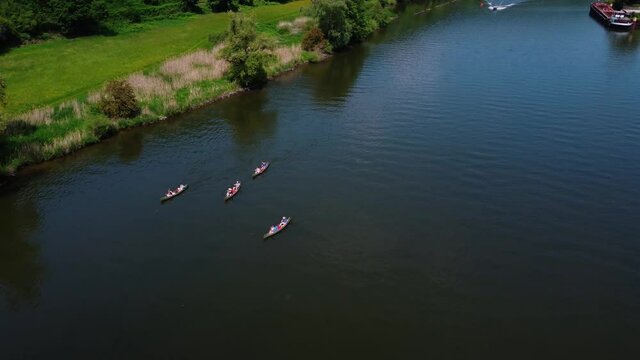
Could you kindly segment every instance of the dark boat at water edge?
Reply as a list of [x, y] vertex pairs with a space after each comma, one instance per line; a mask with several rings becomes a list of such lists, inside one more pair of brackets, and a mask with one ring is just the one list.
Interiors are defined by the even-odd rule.
[[630, 17], [629, 13], [624, 10], [614, 10], [611, 4], [603, 2], [593, 2], [590, 6], [590, 15], [612, 30], [621, 31], [630, 31], [634, 29], [636, 25], [636, 21]]

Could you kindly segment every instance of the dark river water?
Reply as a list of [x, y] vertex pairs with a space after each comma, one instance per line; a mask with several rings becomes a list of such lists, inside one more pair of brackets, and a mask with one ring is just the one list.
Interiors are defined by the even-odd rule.
[[[419, 14], [424, 6], [409, 7], [392, 25], [365, 44], [321, 63], [304, 67], [272, 82], [266, 89], [238, 96], [156, 125], [131, 130], [65, 158], [30, 168], [0, 189], [0, 358], [5, 359], [242, 359], [321, 359], [530, 358], [637, 359], [640, 353], [640, 36], [610, 33], [588, 16], [588, 1], [531, 1], [492, 14], [475, 2], [461, 2]], [[261, 235], [283, 215], [292, 216], [291, 226], [266, 242]], [[158, 199], [168, 187], [184, 182], [191, 188], [183, 195], [161, 206]], [[245, 185], [233, 201], [223, 204], [224, 189], [238, 178]], [[251, 181], [251, 170], [263, 159], [273, 162], [266, 175]]]

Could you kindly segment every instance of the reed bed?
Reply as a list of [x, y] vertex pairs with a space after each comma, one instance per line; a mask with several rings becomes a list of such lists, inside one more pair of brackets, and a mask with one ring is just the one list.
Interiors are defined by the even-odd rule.
[[34, 109], [24, 114], [18, 116], [15, 120], [24, 122], [31, 125], [38, 126], [47, 125], [51, 124], [53, 120], [54, 108], [52, 107], [43, 107]]
[[[157, 74], [152, 74], [146, 75], [140, 72], [134, 74], [128, 77], [128, 81], [134, 89], [137, 98], [141, 101], [150, 101], [157, 97], [169, 102], [175, 95], [177, 90], [194, 85], [199, 82], [210, 80], [217, 80], [223, 77], [229, 66], [228, 62], [219, 58], [219, 53], [222, 47], [219, 45], [210, 50], [202, 50], [169, 60], [162, 64]], [[168, 108], [173, 109], [176, 104], [168, 103]]]
[[296, 63], [300, 61], [302, 57], [302, 50], [301, 45], [297, 44], [292, 45], [284, 47], [277, 48], [272, 52], [277, 56], [278, 62], [282, 65], [289, 65], [293, 63]]
[[82, 130], [76, 130], [69, 133], [62, 137], [58, 138], [54, 138], [52, 142], [48, 144], [45, 144], [42, 148], [43, 152], [49, 156], [49, 157], [67, 154], [82, 147], [86, 141], [87, 133]]
[[276, 27], [280, 30], [286, 31], [292, 34], [298, 34], [306, 30], [311, 26], [313, 19], [309, 17], [304, 16], [296, 18], [292, 21], [280, 21]]

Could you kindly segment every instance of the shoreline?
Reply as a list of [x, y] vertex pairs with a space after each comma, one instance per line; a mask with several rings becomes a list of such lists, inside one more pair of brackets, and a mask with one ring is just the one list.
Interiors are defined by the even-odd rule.
[[[3, 180], [19, 177], [19, 172], [29, 167], [41, 164], [64, 157], [88, 147], [99, 144], [103, 141], [115, 137], [120, 133], [128, 130], [157, 124], [205, 107], [238, 95], [251, 91], [253, 89], [237, 87], [233, 89], [196, 103], [190, 104], [185, 108], [169, 114], [165, 116], [150, 117], [146, 118], [141, 116], [131, 119], [126, 119], [118, 128], [108, 132], [103, 136], [98, 137], [94, 139], [86, 139], [76, 148], [65, 151], [41, 161], [30, 162], [19, 165], [14, 171], [5, 172], [0, 168], [0, 186]], [[302, 66], [323, 62], [331, 58], [333, 54], [319, 53], [315, 59], [310, 59], [299, 61], [269, 76], [268, 83], [278, 78], [294, 71], [298, 69]]]
[[[47, 122], [38, 123], [32, 122], [25, 125], [36, 129], [32, 132], [51, 126], [57, 126], [56, 112], [75, 112], [76, 116], [71, 115], [65, 122], [73, 122], [62, 136], [54, 137], [50, 143], [37, 143], [24, 140], [22, 145], [9, 145], [12, 136], [19, 138], [21, 134], [11, 135], [7, 125], [6, 148], [12, 150], [0, 165], [0, 180], [19, 177], [20, 171], [27, 167], [60, 158], [113, 137], [123, 130], [154, 124], [204, 107], [242, 93], [251, 89], [242, 88], [226, 79], [222, 74], [217, 76], [171, 89], [169, 95], [163, 94], [164, 98], [149, 96], [143, 99], [137, 94], [138, 101], [143, 111], [136, 118], [111, 120], [102, 115], [95, 115], [96, 93], [89, 94], [85, 97], [64, 103], [55, 108], [50, 107]], [[333, 55], [317, 50], [310, 52], [300, 50], [302, 33], [290, 34], [289, 39], [279, 50], [283, 50], [284, 55], [277, 54], [279, 59], [267, 70], [269, 82], [304, 65], [317, 63], [325, 61]], [[137, 72], [121, 79], [130, 81], [134, 77], [149, 80], [164, 76], [161, 64], [159, 69], [149, 72]], [[206, 52], [215, 57], [216, 47], [212, 45], [214, 49], [192, 52], [179, 57], [166, 59], [163, 65]], [[154, 95], [158, 90], [147, 82], [145, 90]], [[6, 123], [15, 125], [24, 122], [19, 116]], [[186, 103], [178, 103], [178, 97], [186, 92]], [[394, 21], [399, 14], [395, 11], [390, 21]], [[351, 45], [339, 51], [344, 52], [350, 51]], [[380, 30], [383, 26], [379, 26], [374, 32]], [[169, 87], [174, 85], [169, 81]], [[284, 20], [292, 21], [297, 18]], [[38, 134], [41, 138], [46, 136]], [[218, 63], [211, 66], [217, 67]]]

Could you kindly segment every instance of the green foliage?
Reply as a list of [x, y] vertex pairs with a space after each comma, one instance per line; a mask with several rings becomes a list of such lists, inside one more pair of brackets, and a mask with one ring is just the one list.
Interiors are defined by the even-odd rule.
[[321, 30], [317, 27], [313, 27], [308, 31], [305, 34], [302, 40], [302, 49], [306, 51], [313, 51], [317, 49], [322, 49], [326, 48], [326, 40]]
[[350, 42], [355, 43], [363, 41], [373, 30], [368, 26], [369, 20], [369, 15], [366, 10], [365, 1], [363, 0], [346, 0], [347, 10], [347, 16], [352, 26], [352, 32]]
[[267, 73], [265, 68], [274, 57], [269, 51], [273, 49], [274, 45], [272, 41], [264, 35], [257, 32], [255, 18], [239, 13], [232, 16], [228, 31], [228, 37], [226, 41], [226, 45], [222, 52], [222, 57], [230, 63], [229, 75], [232, 80], [238, 83], [241, 87], [255, 88], [263, 86], [267, 80]]
[[198, 10], [198, 0], [180, 0], [181, 10], [187, 12], [194, 12]]
[[102, 112], [110, 118], [114, 119], [123, 118], [132, 118], [136, 116], [140, 113], [140, 108], [136, 100], [133, 88], [127, 81], [121, 80], [116, 80], [108, 83], [105, 89], [105, 91], [100, 101], [100, 108]]
[[18, 45], [20, 42], [20, 36], [15, 29], [13, 23], [7, 19], [0, 16], [0, 50], [6, 49], [10, 47]]
[[349, 44], [352, 34], [352, 25], [347, 16], [348, 8], [344, 0], [313, 0], [313, 6], [314, 14], [317, 18], [319, 27], [333, 47], [337, 49], [343, 48]]
[[239, 0], [207, 0], [207, 3], [212, 11], [213, 12], [217, 12], [238, 11], [240, 3]]
[[32, 0], [0, 0], [0, 47], [6, 43], [7, 34], [12, 34], [10, 46], [14, 46], [21, 41], [25, 41], [35, 38], [47, 37], [48, 33], [61, 34], [67, 36], [79, 36], [98, 33], [111, 33], [114, 28], [122, 28], [124, 24], [175, 17], [179, 15], [194, 12], [199, 12], [198, 0]]
[[393, 15], [390, 8], [395, 6], [395, 1], [391, 0], [313, 0], [313, 7], [312, 12], [318, 20], [319, 27], [333, 47], [337, 49], [343, 48], [350, 44], [360, 42], [370, 35], [375, 30], [381, 26], [385, 26], [389, 22]]
[[[7, 90], [10, 101], [6, 108], [8, 114], [16, 115], [37, 107], [54, 106], [66, 100], [77, 99], [98, 88], [110, 80], [139, 71], [150, 70], [166, 59], [199, 49], [213, 47], [207, 42], [207, 37], [213, 34], [213, 39], [219, 41], [218, 34], [226, 32], [231, 14], [225, 13], [207, 14], [169, 21], [158, 22], [149, 29], [106, 37], [87, 37], [70, 40], [60, 39], [39, 44], [21, 47], [0, 56], [0, 73], [10, 86]], [[298, 15], [301, 7], [310, 4], [307, 2], [294, 2], [286, 4], [259, 7], [245, 11], [255, 15], [261, 31], [267, 32], [271, 28], [274, 35], [278, 21], [295, 19]]]

